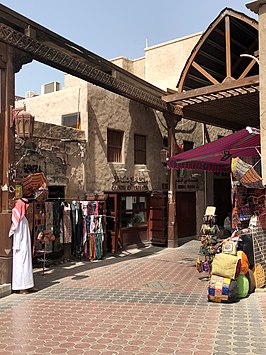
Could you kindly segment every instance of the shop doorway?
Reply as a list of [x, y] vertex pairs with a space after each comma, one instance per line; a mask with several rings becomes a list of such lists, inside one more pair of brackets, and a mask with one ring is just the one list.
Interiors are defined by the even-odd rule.
[[167, 246], [167, 194], [165, 193], [163, 194], [153, 194], [150, 198], [150, 206], [149, 211], [148, 228], [149, 240], [155, 245]]
[[107, 246], [107, 251], [110, 252], [114, 253], [117, 251], [118, 245], [118, 212], [117, 195], [115, 194], [109, 194], [106, 200], [106, 224]]
[[178, 237], [180, 238], [185, 237], [197, 235], [196, 230], [196, 192], [176, 192], [176, 220]]
[[214, 179], [214, 205], [216, 208], [217, 222], [218, 226], [223, 226], [224, 221], [229, 211], [230, 213], [232, 209], [231, 200], [231, 183], [229, 175], [228, 178], [222, 179]]

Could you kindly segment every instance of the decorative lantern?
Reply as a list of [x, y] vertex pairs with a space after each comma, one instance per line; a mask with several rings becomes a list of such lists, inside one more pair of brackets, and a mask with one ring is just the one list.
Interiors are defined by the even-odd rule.
[[34, 118], [31, 114], [24, 110], [19, 111], [21, 112], [16, 113], [14, 118], [15, 120], [15, 125], [17, 136], [25, 140], [33, 137], [34, 125]]
[[168, 150], [166, 149], [161, 149], [160, 152], [160, 160], [162, 164], [165, 164], [167, 162], [168, 154]]

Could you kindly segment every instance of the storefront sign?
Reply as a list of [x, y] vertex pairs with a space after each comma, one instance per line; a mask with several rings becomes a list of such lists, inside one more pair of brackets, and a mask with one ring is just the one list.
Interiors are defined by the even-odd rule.
[[39, 172], [42, 172], [41, 166], [37, 164], [24, 164], [23, 169], [25, 174], [31, 174]]
[[187, 190], [189, 189], [194, 190], [198, 190], [199, 188], [199, 182], [198, 178], [191, 178], [193, 177], [185, 178], [180, 177], [176, 179], [176, 190]]
[[145, 177], [130, 177], [124, 176], [120, 177], [116, 175], [115, 177], [114, 175], [114, 180], [112, 183], [112, 190], [115, 191], [148, 191], [148, 179], [147, 181]]

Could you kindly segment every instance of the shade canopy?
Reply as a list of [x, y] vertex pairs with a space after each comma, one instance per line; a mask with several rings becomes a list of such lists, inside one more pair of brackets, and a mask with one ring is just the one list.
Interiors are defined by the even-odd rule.
[[185, 152], [176, 155], [171, 157], [168, 162], [168, 168], [178, 169], [199, 170], [204, 170], [216, 172], [230, 172], [231, 168], [231, 159], [234, 157], [250, 157], [259, 156], [260, 152], [260, 130], [252, 127], [246, 127], [246, 128], [231, 134], [225, 137], [220, 138], [214, 141]]

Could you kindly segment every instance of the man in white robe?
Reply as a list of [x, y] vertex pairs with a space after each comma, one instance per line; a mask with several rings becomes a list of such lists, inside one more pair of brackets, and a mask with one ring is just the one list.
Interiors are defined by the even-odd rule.
[[32, 266], [32, 259], [31, 240], [29, 227], [27, 219], [25, 215], [26, 211], [28, 207], [28, 200], [24, 199], [21, 199], [17, 201], [15, 206], [12, 210], [12, 223], [9, 234], [10, 237], [13, 236], [13, 263], [12, 286], [13, 291], [20, 291], [20, 293], [27, 293], [27, 290], [34, 287], [33, 273]]

